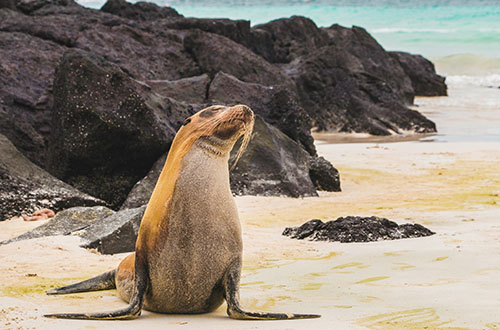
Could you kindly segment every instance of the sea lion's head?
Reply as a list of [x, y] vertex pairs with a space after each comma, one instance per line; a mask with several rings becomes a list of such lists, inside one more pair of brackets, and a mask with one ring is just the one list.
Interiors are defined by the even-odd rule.
[[214, 105], [204, 109], [189, 117], [179, 131], [178, 134], [197, 137], [198, 141], [198, 145], [217, 156], [227, 156], [238, 139], [243, 136], [242, 142], [236, 158], [236, 162], [247, 145], [250, 139], [253, 128], [254, 120], [254, 116], [253, 112], [248, 106], [242, 105], [236, 105], [231, 107], [218, 105]]

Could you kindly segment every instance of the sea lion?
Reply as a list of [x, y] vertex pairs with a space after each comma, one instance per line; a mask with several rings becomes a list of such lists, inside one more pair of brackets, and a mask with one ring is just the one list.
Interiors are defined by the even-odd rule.
[[33, 221], [44, 220], [49, 219], [54, 217], [55, 215], [54, 211], [50, 210], [51, 209], [43, 208], [45, 209], [38, 210], [34, 212], [31, 216], [23, 215], [22, 216], [25, 222], [26, 221]]
[[120, 297], [130, 304], [125, 308], [109, 312], [49, 314], [45, 317], [80, 319], [132, 319], [140, 316], [142, 308], [155, 312], [166, 313], [207, 313], [217, 308], [226, 300], [228, 317], [239, 319], [268, 320], [320, 317], [319, 315], [254, 312], [243, 311], [239, 302], [239, 287], [242, 259], [242, 238], [237, 208], [230, 190], [228, 165], [229, 153], [238, 139], [243, 136], [242, 146], [239, 150], [237, 159], [248, 143], [253, 128], [254, 116], [250, 108], [242, 104], [231, 107], [211, 106], [188, 118], [175, 137], [164, 166], [141, 221], [135, 252], [125, 258], [116, 269], [82, 282], [47, 291], [47, 294], [63, 294], [116, 288]]

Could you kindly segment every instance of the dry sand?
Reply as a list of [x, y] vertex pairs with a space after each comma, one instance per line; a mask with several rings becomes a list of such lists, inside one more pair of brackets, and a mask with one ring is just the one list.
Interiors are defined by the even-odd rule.
[[[124, 255], [103, 256], [77, 247], [77, 237], [52, 237], [19, 242], [0, 247], [0, 264], [2, 268], [2, 281], [0, 285], [0, 328], [13, 329], [151, 329], [159, 327], [186, 329], [383, 329], [391, 330], [402, 329], [500, 329], [500, 142], [470, 142], [453, 136], [458, 130], [450, 119], [460, 93], [460, 89], [453, 89], [450, 98], [419, 99], [420, 109], [436, 121], [449, 137], [435, 136], [433, 142], [374, 143], [357, 139], [355, 144], [330, 144], [317, 141], [318, 152], [332, 162], [340, 170], [343, 191], [339, 193], [321, 193], [319, 198], [292, 199], [288, 198], [237, 197], [244, 234], [244, 267], [241, 292], [243, 305], [249, 308], [270, 311], [320, 313], [323, 318], [312, 320], [271, 321], [237, 321], [226, 318], [224, 305], [214, 313], [202, 315], [164, 315], [145, 312], [139, 319], [131, 321], [89, 321], [44, 319], [41, 314], [51, 312], [94, 311], [111, 310], [125, 304], [111, 291], [107, 291], [61, 296], [45, 296], [46, 289], [84, 279], [115, 267]], [[284, 227], [298, 225], [313, 218], [328, 220], [347, 215], [382, 216], [401, 223], [412, 222], [421, 223], [438, 234], [425, 238], [352, 244], [300, 241], [280, 236]], [[18, 218], [0, 223], [0, 240], [13, 237], [40, 224], [22, 221]], [[497, 120], [490, 116], [488, 122]]]

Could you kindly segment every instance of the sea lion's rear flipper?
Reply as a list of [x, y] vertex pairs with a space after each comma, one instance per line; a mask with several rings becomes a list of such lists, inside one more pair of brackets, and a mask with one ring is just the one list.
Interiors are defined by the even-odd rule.
[[241, 260], [235, 260], [226, 271], [226, 273], [223, 278], [223, 283], [227, 305], [227, 313], [230, 318], [244, 320], [275, 320], [296, 319], [317, 318], [321, 315], [311, 314], [299, 314], [256, 312], [252, 311], [252, 312], [245, 311], [240, 307], [239, 298], [239, 287], [241, 267]]
[[[148, 285], [148, 277], [146, 268], [144, 264], [140, 265], [137, 264], [137, 257], [136, 259], [134, 281], [134, 290], [128, 306], [118, 310], [108, 312], [92, 313], [71, 313], [49, 314], [44, 315], [45, 317], [52, 318], [77, 319], [109, 320], [121, 320], [137, 318], [141, 313], [144, 302], [145, 295]], [[85, 281], [75, 285], [83, 284]], [[93, 280], [91, 279], [87, 281]]]
[[74, 293], [93, 291], [112, 289], [116, 288], [115, 282], [115, 278], [116, 270], [112, 270], [84, 281], [66, 286], [49, 290], [46, 293], [49, 295], [65, 294]]

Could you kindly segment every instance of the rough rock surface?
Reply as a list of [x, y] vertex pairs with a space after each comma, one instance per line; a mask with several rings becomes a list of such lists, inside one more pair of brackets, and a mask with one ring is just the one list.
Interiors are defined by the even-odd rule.
[[316, 155], [316, 150], [314, 144], [314, 140], [311, 135], [311, 119], [305, 110], [301, 108], [293, 96], [288, 90], [254, 83], [247, 83], [223, 72], [218, 72], [215, 76], [210, 85], [208, 92], [208, 102], [212, 104], [225, 104], [229, 105], [240, 104], [246, 104], [256, 113], [260, 115], [269, 123], [275, 126], [293, 140], [299, 143], [312, 155]]
[[150, 86], [152, 91], [160, 95], [182, 101], [183, 102], [201, 104], [205, 103], [206, 96], [209, 84], [210, 84], [210, 77], [206, 74], [172, 81], [170, 80], [148, 80], [144, 82]]
[[310, 162], [309, 175], [313, 183], [318, 190], [329, 191], [334, 191], [336, 192], [341, 191], [341, 185], [339, 173], [337, 169], [333, 167], [331, 163], [327, 161], [324, 157], [311, 157]]
[[390, 55], [398, 61], [405, 72], [411, 80], [415, 94], [421, 96], [447, 96], [447, 87], [445, 83], [445, 78], [436, 73], [433, 63], [419, 55], [415, 55], [404, 52], [389, 52]]
[[[296, 143], [279, 130], [265, 122], [260, 116], [256, 116], [253, 136], [245, 151], [230, 174], [232, 192], [239, 195], [278, 195], [295, 197], [306, 196], [317, 196], [316, 190], [309, 176], [309, 161], [310, 155]], [[234, 153], [230, 163], [231, 165], [234, 158]]]
[[55, 95], [51, 138], [47, 166], [49, 171], [59, 178], [83, 191], [108, 201], [112, 207], [119, 207], [135, 183], [146, 174], [153, 162], [168, 149], [177, 129], [192, 110], [189, 106], [158, 95], [144, 92], [144, 86], [131, 79], [118, 67], [106, 61], [98, 55], [79, 50], [70, 50], [65, 54], [57, 71], [54, 86]]
[[317, 27], [313, 21], [307, 18], [299, 16], [293, 16], [286, 19], [279, 19], [263, 24], [255, 26], [254, 29], [263, 30], [270, 34], [272, 41], [272, 49], [267, 49], [259, 54], [272, 63], [288, 63], [301, 56], [309, 54], [312, 51], [329, 44], [331, 42], [328, 33]]
[[421, 114], [406, 107], [413, 102], [414, 92], [410, 80], [400, 66], [364, 29], [357, 27], [349, 29], [335, 25], [320, 31], [327, 32], [332, 43], [316, 49], [284, 66], [284, 70], [296, 82], [300, 103], [313, 119], [313, 124], [318, 131], [365, 132], [376, 135], [385, 135], [400, 133], [405, 130], [421, 133], [435, 132], [435, 125]]
[[430, 236], [436, 233], [418, 224], [406, 224], [400, 225], [385, 218], [373, 217], [368, 217], [348, 216], [339, 218], [333, 221], [324, 222], [318, 219], [311, 220], [298, 227], [288, 227], [283, 231], [283, 235], [298, 239], [305, 239], [319, 241], [336, 241], [344, 243], [357, 242], [368, 242], [384, 240], [389, 240]]
[[213, 77], [220, 71], [222, 71], [246, 82], [257, 83], [267, 86], [284, 86], [282, 87], [293, 89], [293, 81], [288, 77], [277, 67], [271, 64], [245, 47], [223, 36], [198, 30], [190, 30], [184, 39], [184, 44], [186, 51], [190, 53], [202, 71]]
[[[0, 56], [1, 60], [0, 67], [0, 133], [8, 137], [20, 151], [36, 164], [42, 166], [45, 160], [45, 155], [50, 129], [50, 109], [52, 105], [52, 79], [58, 59], [58, 55], [64, 48], [55, 43], [22, 33], [8, 33], [0, 31]], [[5, 18], [5, 13], [10, 11], [0, 10], [0, 26]]]
[[125, 71], [137, 79], [173, 80], [201, 74], [195, 63], [184, 50], [182, 39], [179, 33], [145, 28], [141, 30], [134, 22], [106, 13], [82, 7], [73, 2], [43, 0], [14, 2], [20, 6], [24, 3], [36, 3], [36, 10], [16, 11], [4, 8], [0, 9], [0, 72], [0, 133], [5, 135], [32, 161], [43, 167], [51, 126], [51, 117], [53, 93], [52, 86], [55, 70], [63, 53], [70, 48], [79, 48], [97, 53], [119, 66]]
[[151, 169], [146, 176], [136, 183], [128, 195], [124, 203], [122, 204], [121, 209], [126, 209], [139, 207], [147, 204], [150, 198], [164, 165], [168, 154], [165, 154], [156, 161]]
[[111, 254], [127, 252], [131, 252], [135, 250], [135, 245], [141, 221], [145, 210], [145, 206], [141, 207], [123, 210], [117, 212], [91, 224], [82, 232], [74, 233], [83, 239], [82, 247], [97, 249], [100, 253], [107, 254]]
[[49, 236], [68, 235], [88, 228], [90, 224], [103, 219], [113, 214], [114, 211], [104, 206], [95, 206], [93, 207], [77, 207], [69, 208], [60, 212], [51, 220], [44, 224], [14, 238], [0, 242], [0, 244], [7, 244], [12, 242]]
[[134, 251], [139, 228], [145, 207], [134, 208], [117, 212], [102, 206], [94, 207], [75, 207], [59, 212], [53, 219], [42, 225], [15, 238], [0, 242], [1, 245], [23, 240], [49, 236], [66, 235], [71, 235], [78, 236], [82, 238], [80, 247], [96, 249], [101, 253], [106, 254], [110, 254]]
[[144, 21], [148, 21], [167, 18], [182, 17], [175, 9], [167, 7], [160, 7], [155, 4], [141, 1], [133, 4], [123, 0], [108, 0], [101, 9], [101, 11], [116, 15], [130, 19]]
[[24, 214], [31, 214], [38, 209], [48, 208], [57, 212], [63, 209], [78, 206], [106, 205], [106, 202], [83, 193], [54, 177], [28, 160], [22, 153], [18, 151], [6, 137], [0, 134], [0, 221]]

